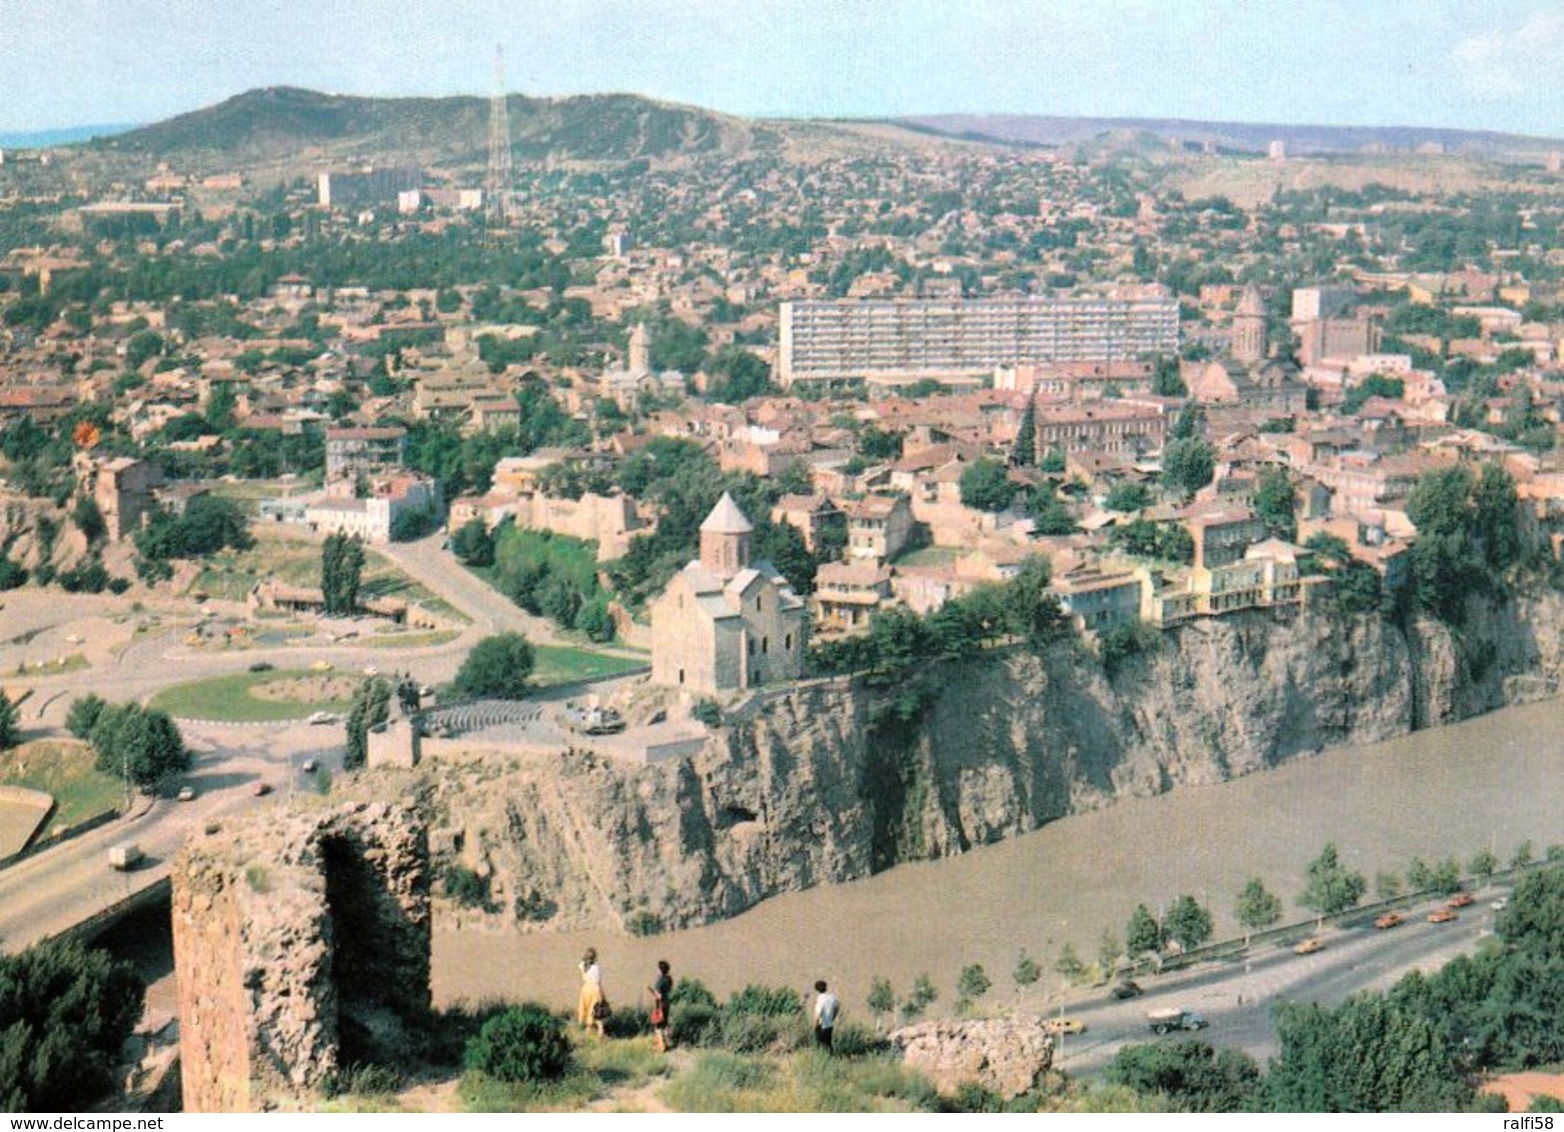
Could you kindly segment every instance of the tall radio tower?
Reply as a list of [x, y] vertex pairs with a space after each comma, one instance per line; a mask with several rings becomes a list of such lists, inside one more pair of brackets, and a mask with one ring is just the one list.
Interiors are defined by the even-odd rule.
[[504, 76], [503, 47], [496, 46], [494, 90], [491, 100], [489, 125], [487, 173], [485, 185], [486, 208], [491, 224], [498, 226], [507, 226], [511, 218], [512, 154]]

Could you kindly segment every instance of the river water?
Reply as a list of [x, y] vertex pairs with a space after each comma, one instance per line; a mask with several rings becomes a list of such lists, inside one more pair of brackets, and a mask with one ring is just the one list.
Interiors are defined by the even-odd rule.
[[[821, 977], [835, 984], [850, 1012], [859, 1014], [872, 977], [887, 976], [901, 995], [925, 972], [941, 993], [933, 1012], [952, 1004], [957, 973], [967, 964], [981, 963], [1005, 1001], [1015, 1001], [1011, 974], [1023, 947], [1048, 971], [1066, 941], [1090, 961], [1106, 928], [1119, 937], [1134, 906], [1144, 901], [1154, 912], [1181, 893], [1190, 893], [1213, 911], [1219, 937], [1238, 934], [1231, 914], [1234, 897], [1247, 878], [1258, 875], [1285, 903], [1284, 921], [1309, 918], [1296, 904], [1306, 866], [1328, 840], [1336, 842], [1344, 863], [1366, 874], [1371, 900], [1377, 871], [1403, 872], [1413, 855], [1432, 862], [1454, 854], [1464, 865], [1479, 849], [1492, 848], [1503, 862], [1526, 839], [1540, 858], [1548, 844], [1564, 843], [1564, 701], [1551, 699], [1371, 746], [1335, 749], [1227, 783], [1116, 803], [1102, 810], [1061, 819], [1036, 832], [949, 859], [909, 864], [861, 881], [781, 895], [721, 924], [641, 939], [600, 932], [435, 931], [433, 988], [438, 1006], [460, 1000], [534, 998], [562, 1008], [575, 1003], [577, 957], [587, 945], [598, 949], [611, 1001], [644, 1000], [657, 958], [669, 959], [676, 977], [698, 977], [720, 994], [752, 982], [805, 988]], [[1023, 1004], [1038, 1004], [1055, 977], [1047, 973]]]

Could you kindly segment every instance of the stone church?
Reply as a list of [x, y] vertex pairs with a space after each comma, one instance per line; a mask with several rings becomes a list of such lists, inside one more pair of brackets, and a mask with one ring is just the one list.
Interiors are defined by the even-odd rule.
[[798, 678], [802, 674], [807, 634], [806, 605], [770, 562], [750, 560], [752, 525], [726, 492], [700, 527], [700, 557], [683, 568], [651, 606], [653, 682], [707, 695]]

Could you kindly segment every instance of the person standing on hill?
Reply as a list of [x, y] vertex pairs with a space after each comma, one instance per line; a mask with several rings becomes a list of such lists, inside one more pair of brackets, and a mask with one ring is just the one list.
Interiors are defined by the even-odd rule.
[[652, 1027], [654, 1048], [666, 1053], [673, 1047], [669, 1032], [670, 999], [673, 987], [669, 963], [665, 960], [660, 960], [657, 964], [658, 974], [649, 990], [651, 995], [650, 1023]]
[[597, 960], [595, 949], [587, 948], [578, 966], [582, 979], [578, 1004], [578, 1020], [585, 1031], [595, 1030], [600, 1038], [604, 1036], [606, 1019], [609, 1015], [608, 1004], [602, 988], [602, 972]]
[[832, 1049], [834, 1027], [839, 1008], [839, 1001], [836, 995], [830, 992], [825, 981], [821, 980], [814, 984], [816, 995], [813, 1012], [814, 1024], [814, 1033], [817, 1044], [828, 1052]]

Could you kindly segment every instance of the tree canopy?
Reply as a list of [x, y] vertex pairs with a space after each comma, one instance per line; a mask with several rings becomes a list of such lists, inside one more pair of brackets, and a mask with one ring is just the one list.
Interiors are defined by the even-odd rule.
[[482, 698], [515, 699], [525, 698], [529, 690], [528, 681], [534, 666], [534, 649], [524, 636], [516, 633], [504, 633], [484, 638], [475, 645], [461, 666], [454, 681], [455, 688], [460, 695]]

